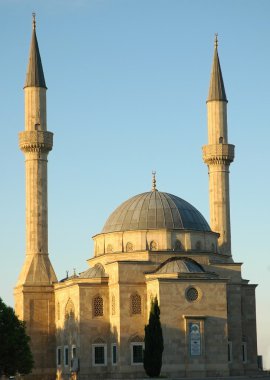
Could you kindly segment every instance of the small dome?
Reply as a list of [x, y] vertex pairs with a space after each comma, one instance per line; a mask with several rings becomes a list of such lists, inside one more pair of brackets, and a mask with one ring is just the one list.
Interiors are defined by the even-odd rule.
[[105, 272], [104, 268], [101, 264], [97, 264], [93, 267], [92, 267], [81, 273], [80, 272], [79, 278], [93, 278], [108, 277], [108, 276]]
[[187, 257], [174, 257], [167, 260], [159, 266], [155, 272], [154, 273], [164, 274], [181, 273], [203, 273], [205, 272], [202, 266], [195, 261]]
[[210, 227], [200, 212], [190, 204], [184, 200], [174, 195], [156, 190], [157, 191], [146, 192], [135, 196], [122, 203], [108, 218], [103, 228], [102, 233], [133, 230], [164, 229], [181, 229], [203, 231], [211, 231]]

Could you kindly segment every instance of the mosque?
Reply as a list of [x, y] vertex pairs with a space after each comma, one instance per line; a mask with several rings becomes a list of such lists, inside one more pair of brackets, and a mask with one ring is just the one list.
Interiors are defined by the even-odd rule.
[[94, 235], [94, 251], [84, 272], [58, 281], [48, 255], [47, 157], [53, 146], [53, 133], [47, 130], [46, 115], [46, 84], [36, 34], [36, 23], [34, 17], [29, 61], [24, 89], [25, 97], [25, 130], [19, 133], [19, 146], [25, 157], [26, 187], [26, 257], [14, 291], [16, 314], [26, 323], [35, 362], [35, 370], [26, 379], [44, 380], [77, 378], [81, 380], [96, 379], [124, 379], [145, 377], [143, 365], [144, 327], [148, 321], [151, 299], [156, 296], [160, 306], [164, 345], [162, 375], [166, 377], [198, 377], [252, 375], [258, 371], [255, 302], [255, 286], [241, 276], [241, 263], [234, 262], [231, 250], [229, 183], [229, 167], [234, 158], [234, 145], [228, 144], [227, 117], [227, 99], [220, 64], [216, 39], [207, 105], [208, 121], [208, 144], [203, 146], [203, 159], [208, 168], [210, 207], [210, 224], [196, 208], [176, 195], [158, 191], [154, 174], [151, 191], [136, 195], [125, 201], [108, 217], [101, 232]]

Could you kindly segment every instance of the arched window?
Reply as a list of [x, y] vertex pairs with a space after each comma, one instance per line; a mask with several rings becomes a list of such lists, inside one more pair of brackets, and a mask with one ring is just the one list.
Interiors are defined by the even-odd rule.
[[115, 315], [116, 309], [115, 301], [115, 297], [113, 293], [111, 300], [111, 311], [112, 315]]
[[71, 299], [69, 298], [66, 305], [65, 310], [65, 317], [66, 319], [70, 319], [75, 317], [75, 310], [74, 305]]
[[130, 310], [132, 315], [141, 314], [141, 298], [139, 294], [137, 293], [130, 295]]
[[133, 244], [130, 242], [129, 241], [126, 245], [126, 251], [128, 252], [132, 252], [133, 250]]
[[174, 247], [175, 251], [179, 251], [182, 250], [182, 245], [181, 241], [177, 239], [175, 242], [175, 249]]
[[103, 298], [99, 295], [98, 295], [93, 298], [93, 315], [94, 317], [103, 316]]
[[202, 247], [201, 241], [197, 241], [196, 244], [195, 249], [199, 251], [203, 248]]
[[150, 246], [150, 250], [153, 251], [157, 251], [158, 247], [158, 245], [156, 241], [151, 241]]
[[219, 138], [219, 143], [221, 143], [222, 145], [223, 141], [223, 137], [221, 135]]
[[113, 252], [113, 246], [110, 244], [108, 244], [107, 247], [106, 252], [109, 253]]

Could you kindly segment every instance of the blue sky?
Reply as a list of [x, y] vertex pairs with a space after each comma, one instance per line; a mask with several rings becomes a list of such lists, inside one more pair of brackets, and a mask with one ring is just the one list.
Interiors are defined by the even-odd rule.
[[1, 259], [0, 296], [9, 304], [13, 304], [13, 290], [24, 259], [25, 244], [24, 217], [25, 200], [24, 185], [24, 160], [17, 143], [17, 135], [24, 127], [23, 91], [31, 34], [31, 15], [34, 10], [37, 15], [37, 32], [48, 91], [47, 95], [48, 129], [55, 133], [53, 150], [49, 156], [49, 237], [50, 257], [59, 279], [64, 278], [66, 270], [79, 272], [87, 268], [86, 260], [92, 256], [92, 236], [100, 231], [110, 213], [121, 203], [133, 195], [151, 189], [151, 169], [157, 170], [157, 189], [178, 195], [194, 205], [209, 219], [207, 167], [202, 163], [201, 146], [207, 142], [206, 105], [215, 33], [219, 33], [219, 52], [228, 101], [229, 142], [236, 145], [236, 160], [231, 166], [231, 216], [233, 256], [235, 261], [243, 263], [243, 276], [257, 285], [257, 316], [259, 353], [263, 354], [265, 365], [270, 368], [269, 292], [270, 284], [270, 250], [268, 241], [270, 205], [269, 201], [270, 81], [269, 15], [270, 4], [268, 0], [187, 1], [181, 0], [36, 0], [0, 0], [1, 49], [0, 70], [0, 121], [1, 139], [0, 160], [1, 182], [0, 193]]

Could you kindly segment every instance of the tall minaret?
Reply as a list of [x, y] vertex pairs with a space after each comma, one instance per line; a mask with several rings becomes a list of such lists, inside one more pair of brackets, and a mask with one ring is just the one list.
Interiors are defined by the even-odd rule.
[[208, 145], [203, 146], [203, 160], [208, 165], [209, 181], [210, 213], [210, 225], [212, 230], [221, 234], [218, 241], [219, 249], [219, 253], [229, 256], [231, 255], [230, 209], [229, 188], [229, 167], [234, 158], [234, 145], [228, 144], [227, 117], [227, 101], [218, 54], [218, 41], [216, 34], [215, 41], [214, 56], [213, 61], [209, 91], [207, 102], [208, 126]]
[[25, 131], [19, 133], [19, 146], [25, 156], [26, 196], [26, 258], [15, 289], [15, 310], [20, 319], [26, 321], [27, 331], [31, 338], [31, 347], [34, 357], [36, 370], [33, 375], [35, 379], [52, 379], [55, 364], [53, 342], [54, 338], [54, 291], [53, 284], [57, 279], [49, 259], [48, 250], [48, 216], [47, 193], [47, 156], [53, 145], [53, 134], [47, 131], [46, 114], [46, 86], [36, 34], [36, 25], [35, 14], [33, 14], [33, 28], [28, 67], [24, 89], [25, 97]]

